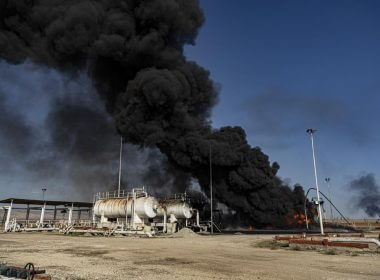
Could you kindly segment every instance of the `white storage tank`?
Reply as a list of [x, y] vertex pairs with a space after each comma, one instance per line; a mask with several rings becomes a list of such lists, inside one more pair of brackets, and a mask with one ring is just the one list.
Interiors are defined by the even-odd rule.
[[[172, 201], [168, 202], [164, 202], [160, 204], [165, 208], [166, 206], [166, 212], [167, 216], [173, 215], [178, 219], [188, 219], [192, 217], [193, 215], [193, 210], [190, 205], [186, 202], [180, 201]], [[163, 216], [163, 210], [159, 209], [158, 216]]]
[[133, 198], [115, 198], [101, 199], [96, 201], [94, 207], [94, 212], [97, 217], [103, 216], [109, 218], [124, 218], [132, 216], [133, 208], [134, 206], [136, 215], [142, 218], [152, 218], [156, 217], [157, 213], [158, 203], [157, 199], [153, 197], [140, 197], [135, 199], [133, 204]]

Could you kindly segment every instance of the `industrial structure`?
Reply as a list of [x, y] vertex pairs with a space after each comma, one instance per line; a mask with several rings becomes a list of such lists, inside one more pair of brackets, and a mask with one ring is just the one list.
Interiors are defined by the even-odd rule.
[[1, 200], [3, 215], [1, 224], [3, 231], [58, 231], [65, 234], [74, 233], [89, 233], [95, 235], [109, 235], [118, 234], [125, 235], [138, 234], [150, 236], [160, 233], [174, 233], [185, 226], [197, 231], [207, 231], [207, 223], [201, 226], [199, 211], [190, 205], [186, 194], [176, 195], [170, 197], [160, 198], [152, 196], [143, 188], [134, 188], [130, 191], [120, 190], [109, 192], [100, 192], [94, 195], [94, 199], [92, 203], [87, 202], [39, 200], [12, 198]]
[[190, 227], [199, 230], [206, 230], [205, 227], [201, 228], [199, 218], [199, 211], [191, 207], [187, 201], [187, 194], [175, 195], [171, 197], [159, 198], [151, 196], [146, 192], [145, 188], [135, 188], [130, 192], [124, 191], [99, 193], [95, 195], [93, 223], [100, 227], [113, 228], [117, 231], [125, 231], [139, 233], [143, 232], [146, 234], [154, 234], [158, 232], [163, 233], [173, 233], [184, 227]]
[[[6, 204], [0, 208], [4, 213], [1, 222], [4, 231], [49, 231], [58, 230], [65, 226], [80, 222], [81, 221], [88, 221], [91, 216], [92, 207], [93, 203], [82, 202], [66, 201], [37, 200], [33, 199], [8, 198], [0, 201], [0, 204]], [[76, 213], [76, 220], [74, 220], [74, 213]]]

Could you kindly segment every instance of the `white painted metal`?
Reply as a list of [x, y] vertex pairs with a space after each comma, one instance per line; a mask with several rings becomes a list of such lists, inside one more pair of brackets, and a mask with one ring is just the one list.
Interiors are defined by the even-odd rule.
[[364, 238], [346, 237], [333, 237], [329, 238], [330, 241], [339, 242], [349, 242], [366, 243], [371, 243], [376, 244], [379, 248], [380, 246], [380, 240], [378, 240], [374, 238]]
[[175, 215], [174, 214], [170, 214], [169, 217], [169, 223], [174, 223], [178, 221]]
[[152, 197], [139, 197], [135, 199], [132, 197], [128, 198], [119, 198], [101, 199], [96, 201], [94, 207], [94, 214], [99, 217], [103, 215], [104, 217], [111, 218], [121, 218], [132, 217], [132, 223], [137, 218], [132, 216], [134, 212], [138, 217], [143, 218], [152, 218], [156, 217], [157, 213], [158, 202], [156, 198]]
[[152, 218], [156, 217], [157, 213], [158, 203], [157, 199], [156, 199], [152, 197], [142, 197], [136, 199], [134, 205], [134, 210], [136, 214], [140, 217], [145, 218]]
[[164, 217], [163, 221], [164, 219], [163, 224], [164, 224], [163, 227], [163, 232], [166, 233], [167, 231], [167, 214], [165, 210], [164, 212]]
[[311, 136], [312, 150], [313, 160], [314, 170], [315, 180], [317, 192], [318, 207], [318, 211], [320, 226], [321, 234], [323, 235], [324, 233], [323, 222], [321, 202], [319, 190], [318, 180], [317, 173], [315, 156], [314, 145], [313, 134], [315, 130], [311, 129], [308, 129], [307, 131], [310, 135]]
[[42, 226], [44, 222], [44, 216], [46, 207], [46, 203], [44, 203], [43, 207], [41, 209], [41, 213], [40, 217], [39, 226]]
[[168, 215], [174, 214], [177, 219], [188, 219], [192, 217], [193, 215], [193, 210], [188, 203], [184, 202], [179, 202], [175, 203], [171, 203], [166, 206], [166, 210]]
[[163, 217], [166, 212], [166, 216], [174, 215], [176, 219], [189, 219], [193, 217], [193, 214], [195, 210], [193, 210], [189, 204], [183, 201], [172, 201], [164, 203], [163, 203], [162, 207], [159, 207], [157, 212], [157, 216], [159, 217]]
[[199, 212], [200, 211], [196, 210], [196, 223], [197, 227], [200, 227], [200, 223]]
[[72, 223], [73, 209], [73, 203], [72, 205], [69, 209], [69, 211], [68, 224], [71, 225]]
[[4, 230], [5, 232], [8, 231], [8, 227], [10, 222], [11, 212], [13, 204], [13, 202], [12, 200], [10, 206], [4, 206], [4, 209], [7, 209], [7, 214], [5, 224]]

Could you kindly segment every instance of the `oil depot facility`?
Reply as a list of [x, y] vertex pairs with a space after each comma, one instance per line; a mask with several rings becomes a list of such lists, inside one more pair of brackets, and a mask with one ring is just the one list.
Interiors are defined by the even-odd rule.
[[156, 197], [149, 194], [145, 187], [133, 188], [126, 190], [121, 189], [121, 172], [123, 141], [121, 137], [120, 147], [119, 170], [118, 174], [119, 182], [116, 190], [96, 193], [93, 198], [93, 202], [89, 202], [46, 200], [44, 198], [45, 188], [42, 189], [43, 195], [43, 200], [12, 198], [0, 200], [0, 215], [2, 209], [3, 215], [0, 225], [4, 232], [58, 231], [65, 234], [76, 233], [88, 233], [94, 235], [141, 235], [152, 236], [158, 234], [172, 234], [185, 227], [197, 232], [204, 232], [214, 228], [220, 231], [219, 227], [214, 223], [212, 218], [200, 223], [200, 213], [207, 213], [206, 206], [211, 204], [206, 197], [189, 197], [186, 193], [163, 197]]
[[159, 198], [152, 196], [143, 188], [134, 188], [129, 191], [123, 190], [118, 190], [111, 192], [100, 192], [94, 195], [93, 203], [73, 201], [57, 201], [11, 198], [0, 200], [3, 216], [0, 224], [4, 232], [37, 231], [58, 231], [65, 234], [74, 233], [89, 233], [95, 235], [112, 235], [116, 234], [125, 235], [143, 235], [152, 236], [158, 233], [174, 233], [184, 227], [190, 228], [195, 231], [207, 231], [210, 226], [208, 222], [200, 223], [200, 211], [191, 205], [191, 199], [185, 194], [174, 195], [170, 197]]

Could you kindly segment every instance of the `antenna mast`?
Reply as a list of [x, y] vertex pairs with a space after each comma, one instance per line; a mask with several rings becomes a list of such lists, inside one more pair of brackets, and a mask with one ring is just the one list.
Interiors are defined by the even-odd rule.
[[210, 213], [211, 225], [211, 235], [213, 235], [213, 193], [212, 176], [212, 161], [211, 157], [212, 153], [211, 147], [211, 143], [210, 141], [209, 150], [209, 157], [210, 179], [210, 207], [211, 215]]

